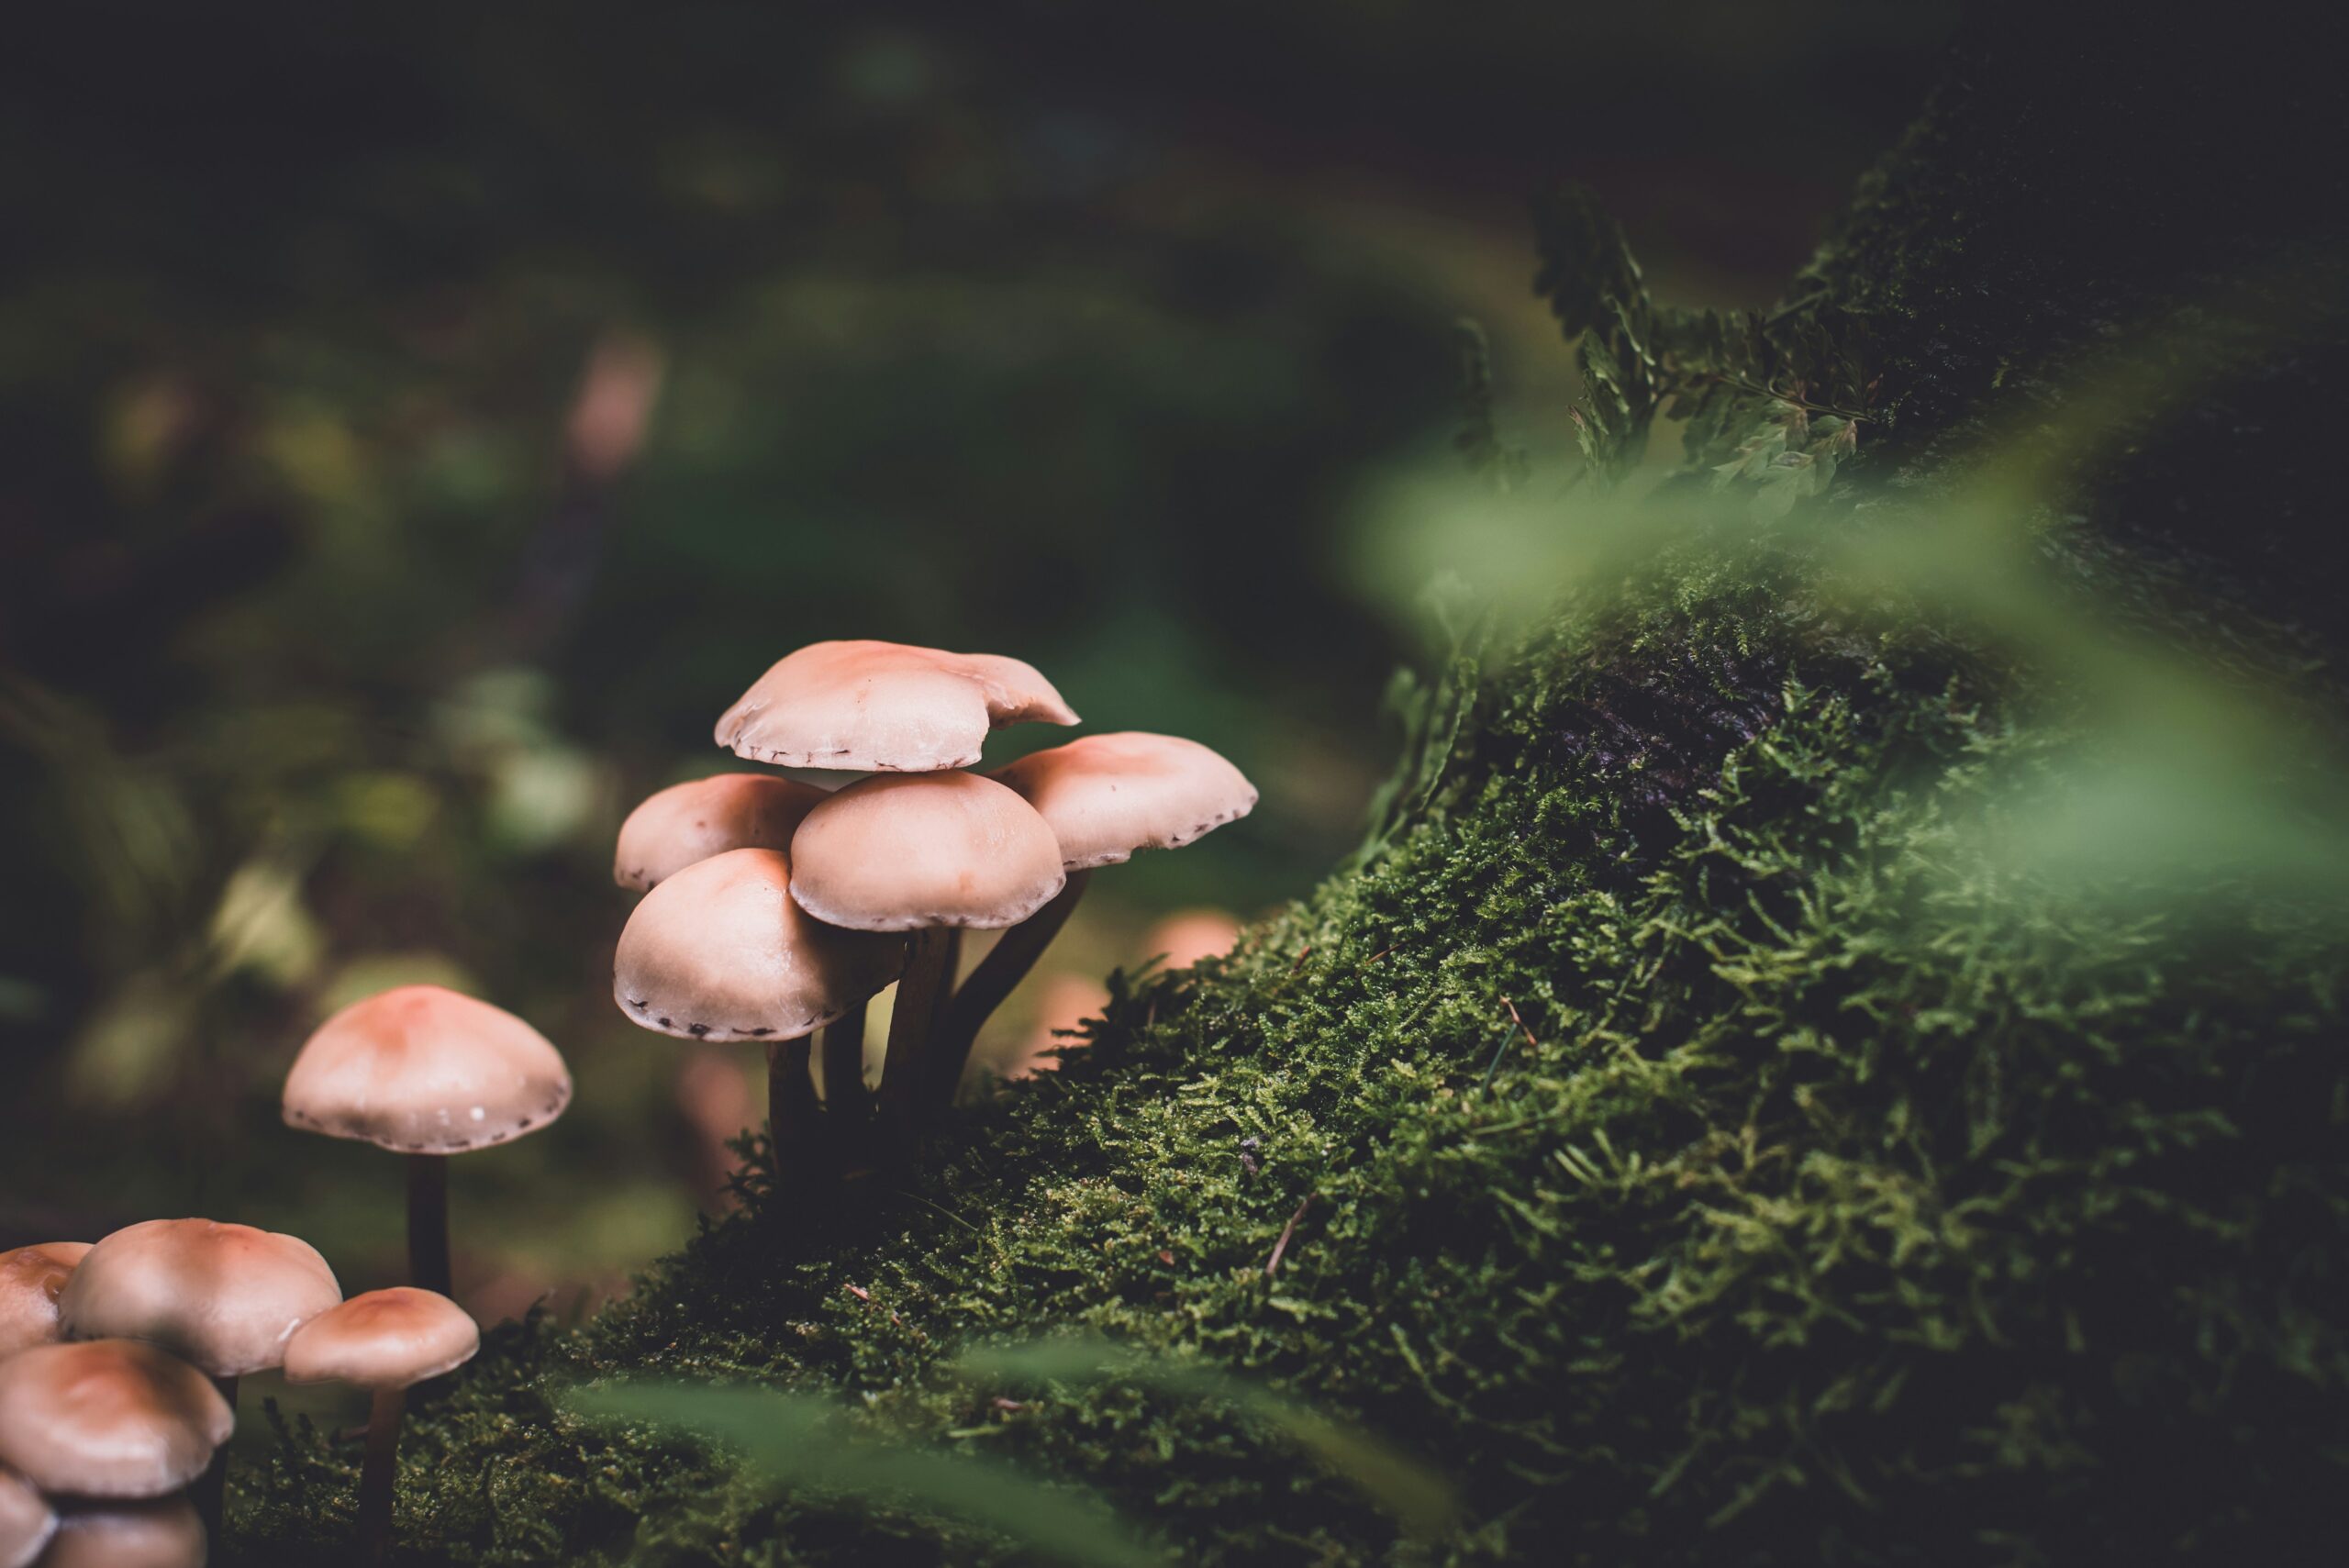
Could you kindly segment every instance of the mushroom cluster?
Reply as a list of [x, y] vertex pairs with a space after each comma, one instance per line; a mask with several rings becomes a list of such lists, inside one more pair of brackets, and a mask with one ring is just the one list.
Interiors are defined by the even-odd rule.
[[498, 1144], [548, 1124], [568, 1105], [572, 1081], [557, 1051], [519, 1018], [439, 987], [408, 985], [369, 997], [333, 1015], [305, 1043], [285, 1083], [283, 1109], [289, 1126], [374, 1143], [409, 1156], [410, 1273], [430, 1288], [394, 1287], [345, 1299], [335, 1273], [316, 1248], [293, 1236], [201, 1218], [143, 1220], [89, 1243], [52, 1241], [0, 1253], [0, 1568], [203, 1564], [218, 1536], [225, 1484], [224, 1445], [234, 1427], [240, 1378], [278, 1369], [292, 1382], [340, 1381], [372, 1392], [358, 1511], [363, 1560], [381, 1562], [389, 1547], [397, 1437], [407, 1389], [469, 1361], [480, 1344], [474, 1322], [449, 1297], [445, 1156]]
[[392, 1466], [401, 1407], [395, 1392], [461, 1365], [479, 1344], [472, 1320], [444, 1296], [416, 1290], [380, 1291], [345, 1301], [331, 1268], [306, 1241], [250, 1227], [191, 1218], [139, 1222], [90, 1243], [44, 1243], [0, 1254], [0, 1568], [136, 1563], [174, 1568], [203, 1564], [218, 1535], [225, 1478], [224, 1445], [234, 1429], [239, 1379], [281, 1366], [293, 1381], [340, 1380], [376, 1391], [361, 1493], [362, 1536], [367, 1562], [380, 1562], [388, 1549]]
[[[1197, 741], [1144, 733], [1099, 734], [1031, 754], [992, 774], [972, 772], [993, 728], [1028, 720], [1074, 726], [1079, 717], [1038, 670], [1015, 659], [874, 641], [828, 641], [803, 648], [774, 663], [717, 723], [717, 742], [749, 762], [870, 774], [832, 793], [789, 777], [735, 772], [665, 789], [640, 805], [620, 828], [615, 880], [645, 895], [622, 930], [615, 962], [615, 1000], [632, 1021], [662, 1034], [709, 1041], [763, 1041], [768, 1050], [771, 1143], [778, 1172], [852, 1173], [910, 1151], [922, 1121], [952, 1102], [977, 1032], [1067, 920], [1092, 871], [1149, 848], [1176, 848], [1248, 813], [1258, 793], [1230, 762]], [[865, 1005], [894, 980], [897, 984], [877, 1092], [865, 1083]], [[1005, 932], [958, 988], [961, 933], [971, 929]]]

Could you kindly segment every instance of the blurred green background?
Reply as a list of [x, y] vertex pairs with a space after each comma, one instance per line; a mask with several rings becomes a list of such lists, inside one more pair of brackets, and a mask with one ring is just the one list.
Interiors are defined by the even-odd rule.
[[[1001, 4], [236, 9], [88, 5], [17, 19], [0, 73], [0, 796], [8, 857], [0, 928], [0, 1248], [191, 1212], [295, 1231], [320, 1246], [353, 1291], [401, 1271], [397, 1162], [281, 1126], [276, 1087], [300, 1040], [334, 1006], [402, 979], [440, 979], [521, 1012], [570, 1056], [579, 1097], [553, 1129], [453, 1167], [459, 1294], [485, 1318], [607, 1295], [720, 1198], [726, 1135], [758, 1115], [756, 1058], [634, 1031], [608, 1003], [610, 951], [629, 904], [608, 876], [615, 827], [643, 794], [723, 765], [710, 723], [769, 662], [807, 640], [863, 636], [1015, 654], [1041, 666], [1097, 728], [1167, 729], [1223, 750], [1262, 785], [1259, 812], [1190, 850], [1106, 873], [1052, 959], [1001, 1017], [984, 1051], [1008, 1068], [1085, 1009], [1110, 966], [1228, 941], [1231, 922], [1305, 889], [1350, 847], [1389, 756], [1377, 695], [1411, 641], [1408, 590], [1362, 568], [1386, 480], [1456, 462], [1459, 316], [1490, 333], [1505, 434], [1540, 457], [1569, 447], [1567, 359], [1531, 290], [1527, 196], [1554, 176], [1587, 181], [1624, 219], [1663, 298], [1723, 306], [1767, 302], [1930, 81], [1946, 9], [1828, 0], [1621, 7], [1287, 3]], [[1065, 737], [1013, 730], [990, 758]]]

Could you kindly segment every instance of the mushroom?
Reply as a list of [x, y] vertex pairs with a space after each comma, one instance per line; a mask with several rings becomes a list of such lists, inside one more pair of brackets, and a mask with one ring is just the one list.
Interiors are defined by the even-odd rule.
[[37, 1346], [0, 1363], [0, 1460], [48, 1496], [108, 1498], [149, 1498], [177, 1491], [204, 1473], [234, 1428], [229, 1405], [203, 1373], [154, 1345], [125, 1339]]
[[40, 1568], [203, 1568], [207, 1559], [207, 1540], [197, 1509], [183, 1496], [97, 1506], [70, 1507], [61, 1515], [60, 1527]]
[[494, 1006], [438, 986], [418, 984], [394, 988], [349, 1006], [329, 1018], [305, 1043], [284, 1084], [283, 1111], [288, 1126], [361, 1141], [408, 1156], [407, 1215], [410, 1284], [447, 1294], [451, 1286], [446, 1157], [498, 1144], [551, 1124], [566, 1107], [573, 1092], [570, 1075], [556, 1048], [525, 1021]]
[[287, 1344], [284, 1369], [293, 1383], [344, 1382], [370, 1389], [372, 1399], [359, 1498], [359, 1531], [365, 1562], [382, 1562], [388, 1546], [394, 1503], [397, 1441], [407, 1388], [451, 1371], [475, 1356], [481, 1340], [475, 1322], [445, 1296], [396, 1286], [357, 1296], [306, 1323]]
[[36, 1244], [0, 1253], [0, 1360], [29, 1347], [57, 1340], [57, 1298], [78, 1262], [91, 1249], [88, 1243], [54, 1242]]
[[55, 1512], [39, 1492], [10, 1470], [0, 1468], [0, 1568], [26, 1568], [38, 1558], [57, 1530], [58, 1521]]
[[996, 727], [1030, 720], [1069, 725], [1078, 717], [1038, 671], [1020, 661], [996, 655], [963, 654], [882, 641], [825, 641], [800, 648], [771, 667], [717, 723], [716, 742], [742, 758], [784, 765], [867, 772], [928, 772], [969, 766], [979, 760], [985, 737]]
[[1056, 838], [1068, 879], [1057, 896], [1001, 938], [956, 994], [941, 1024], [924, 1095], [932, 1105], [952, 1100], [977, 1033], [1060, 930], [1082, 895], [1093, 869], [1127, 861], [1140, 850], [1179, 848], [1250, 812], [1259, 798], [1258, 791], [1228, 760], [1197, 741], [1141, 731], [1089, 736], [1030, 754], [999, 770], [994, 777], [1027, 801]]
[[828, 1082], [836, 1109], [845, 1111], [862, 1091], [863, 1009], [869, 997], [888, 984], [897, 965], [897, 944], [878, 937], [834, 929], [808, 917], [792, 896], [793, 862], [783, 850], [744, 848], [701, 860], [659, 883], [632, 913], [620, 937], [615, 959], [614, 997], [632, 1022], [672, 1036], [713, 1041], [762, 1040], [768, 1046], [771, 1138], [780, 1170], [787, 1149], [811, 1148], [818, 1123], [807, 1063], [809, 1034], [838, 1022], [837, 1037], [854, 1033], [855, 1066], [842, 1075], [827, 1046]]
[[763, 774], [732, 773], [674, 785], [649, 796], [629, 814], [620, 828], [616, 850], [615, 880], [620, 886], [643, 891], [689, 865], [737, 848], [785, 849], [805, 814], [824, 798], [828, 792], [799, 781]]
[[[341, 1289], [317, 1250], [296, 1238], [240, 1225], [192, 1218], [140, 1222], [110, 1234], [91, 1249], [68, 1281], [59, 1301], [60, 1330], [69, 1340], [138, 1340], [159, 1345], [212, 1377], [233, 1417], [238, 1378], [281, 1364], [288, 1339], [300, 1325], [341, 1301]], [[195, 1500], [210, 1530], [217, 1534], [226, 1470], [217, 1464], [203, 1477]]]
[[857, 930], [908, 933], [903, 976], [895, 1003], [881, 1090], [884, 1112], [900, 1140], [907, 1135], [952, 983], [961, 929], [1015, 927], [1052, 903], [1065, 884], [1059, 846], [1044, 820], [1012, 790], [974, 773], [949, 772], [864, 779], [836, 793], [809, 812], [793, 840], [793, 898], [816, 919]]

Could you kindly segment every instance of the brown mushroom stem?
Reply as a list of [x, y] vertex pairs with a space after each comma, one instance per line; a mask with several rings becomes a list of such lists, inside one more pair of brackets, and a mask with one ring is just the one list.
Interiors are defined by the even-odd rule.
[[959, 932], [952, 928], [917, 929], [907, 936], [906, 962], [894, 1002], [879, 1098], [884, 1126], [894, 1154], [901, 1158], [910, 1153], [925, 1079], [925, 1067], [932, 1052], [941, 1007], [951, 990], [954, 962], [959, 951]]
[[1008, 929], [954, 994], [932, 1044], [923, 1095], [926, 1107], [939, 1108], [952, 1104], [977, 1035], [989, 1018], [1030, 972], [1066, 922], [1090, 881], [1090, 870], [1070, 871], [1061, 892], [1025, 921]]
[[768, 1046], [769, 1133], [773, 1170], [778, 1181], [807, 1167], [823, 1135], [822, 1115], [810, 1073], [811, 1040], [805, 1036]]
[[871, 1095], [864, 1081], [864, 1044], [867, 1007], [862, 1002], [821, 1032], [826, 1127], [844, 1166], [861, 1144], [871, 1112]]
[[363, 1562], [371, 1565], [384, 1562], [388, 1552], [394, 1508], [397, 1445], [406, 1396], [404, 1388], [377, 1388], [373, 1395], [359, 1493], [359, 1535]]
[[413, 1152], [408, 1156], [407, 1229], [410, 1284], [447, 1296], [451, 1290], [449, 1230], [446, 1155]]
[[[206, 1469], [188, 1490], [204, 1527], [206, 1540], [217, 1555], [225, 1509], [225, 1483], [228, 1451], [225, 1443], [215, 1451]], [[239, 1379], [232, 1376], [214, 1376], [211, 1381], [229, 1407], [232, 1418], [238, 1404]]]

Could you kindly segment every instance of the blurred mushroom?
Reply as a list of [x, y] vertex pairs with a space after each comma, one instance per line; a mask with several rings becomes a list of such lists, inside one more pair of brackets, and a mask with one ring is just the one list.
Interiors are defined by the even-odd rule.
[[10, 1470], [0, 1468], [0, 1568], [26, 1568], [39, 1557], [57, 1529], [58, 1521], [54, 1511], [38, 1491]]
[[1125, 862], [1141, 850], [1179, 848], [1248, 813], [1259, 799], [1257, 789], [1226, 759], [1204, 745], [1185, 739], [1141, 732], [1123, 732], [1087, 737], [1030, 754], [1000, 770], [995, 777], [1029, 802], [1057, 839], [1068, 879], [1059, 895], [1002, 938], [955, 995], [939, 1035], [925, 1093], [931, 1104], [952, 1101], [978, 1031], [1054, 938], [1081, 897], [1094, 868]]
[[0, 1360], [34, 1345], [58, 1340], [57, 1300], [68, 1278], [91, 1245], [75, 1242], [39, 1243], [0, 1253]]
[[1073, 725], [1078, 717], [1038, 671], [1019, 660], [995, 655], [958, 653], [882, 641], [824, 641], [799, 649], [772, 666], [717, 723], [716, 742], [744, 758], [783, 765], [867, 772], [930, 772], [974, 764], [991, 728], [1028, 720]]
[[409, 985], [392, 989], [349, 1006], [329, 1018], [305, 1043], [285, 1081], [282, 1108], [288, 1126], [365, 1142], [408, 1156], [409, 1283], [447, 1295], [451, 1285], [446, 1157], [498, 1144], [548, 1125], [562, 1113], [573, 1095], [572, 1079], [557, 1049], [528, 1023], [500, 1008], [437, 985]]
[[407, 1388], [451, 1371], [473, 1358], [481, 1344], [477, 1326], [452, 1300], [430, 1292], [396, 1286], [358, 1296], [306, 1322], [287, 1345], [284, 1374], [293, 1383], [343, 1382], [370, 1389], [372, 1399], [359, 1498], [359, 1533], [364, 1562], [382, 1562], [387, 1551], [394, 1505], [397, 1440]]
[[622, 887], [645, 891], [686, 866], [738, 848], [786, 849], [799, 822], [828, 793], [811, 784], [771, 775], [736, 773], [721, 774], [669, 787], [648, 797], [630, 813], [620, 828], [616, 850], [615, 880]]
[[[288, 1339], [299, 1326], [341, 1301], [340, 1285], [320, 1254], [297, 1238], [239, 1225], [193, 1218], [141, 1222], [113, 1233], [94, 1246], [71, 1275], [59, 1299], [60, 1329], [65, 1338], [77, 1340], [139, 1340], [158, 1345], [213, 1377], [233, 1418], [238, 1378], [281, 1364]], [[202, 1477], [195, 1500], [210, 1532], [217, 1535], [225, 1471], [217, 1465]]]
[[68, 1340], [134, 1339], [157, 1344], [216, 1378], [228, 1381], [281, 1364], [288, 1338], [300, 1325], [342, 1300], [333, 1272], [316, 1250], [296, 1238], [242, 1225], [190, 1218], [140, 1222], [112, 1233], [92, 1247], [67, 1281], [59, 1299], [60, 1332]]
[[616, 952], [614, 994], [623, 1012], [640, 1027], [683, 1038], [713, 1041], [760, 1040], [768, 1043], [771, 1140], [778, 1166], [812, 1150], [820, 1128], [809, 1072], [807, 1036], [838, 1019], [861, 1018], [865, 1000], [887, 984], [897, 963], [896, 942], [829, 927], [809, 917], [792, 897], [794, 862], [779, 849], [738, 849], [698, 862], [658, 884], [630, 915]]
[[961, 929], [1015, 927], [1052, 902], [1065, 882], [1059, 846], [1046, 822], [1012, 790], [974, 773], [950, 772], [864, 779], [838, 792], [809, 812], [793, 840], [793, 896], [806, 912], [829, 924], [875, 932], [908, 932], [904, 969], [893, 1011], [881, 1090], [884, 1111], [897, 1140], [909, 1135], [939, 1024], [948, 1004]]
[[61, 1516], [59, 1529], [39, 1568], [203, 1568], [207, 1560], [207, 1540], [196, 1508], [184, 1496], [173, 1496], [142, 1501], [67, 1508]]
[[204, 1373], [153, 1345], [124, 1339], [38, 1346], [0, 1363], [0, 1460], [51, 1497], [143, 1498], [176, 1492], [203, 1473], [234, 1427], [231, 1408]]

